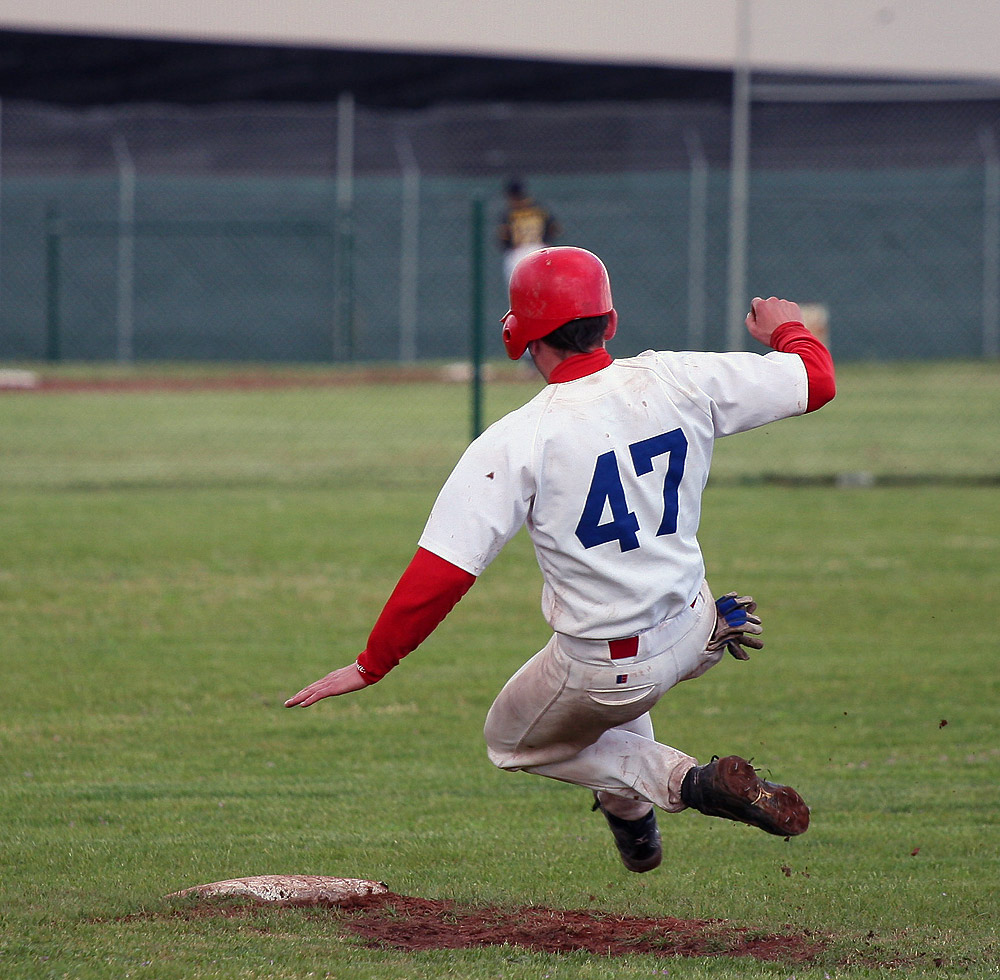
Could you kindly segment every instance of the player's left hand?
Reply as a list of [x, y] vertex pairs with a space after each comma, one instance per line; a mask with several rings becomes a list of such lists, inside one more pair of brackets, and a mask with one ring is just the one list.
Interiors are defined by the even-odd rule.
[[367, 686], [366, 682], [355, 664], [354, 663], [333, 671], [308, 686], [290, 698], [285, 703], [285, 707], [308, 706], [327, 697], [340, 695], [359, 690]]
[[726, 648], [735, 659], [748, 661], [749, 655], [744, 647], [758, 650], [763, 648], [761, 618], [755, 615], [757, 605], [751, 596], [738, 596], [736, 592], [730, 592], [716, 600], [717, 616], [715, 628], [706, 648], [710, 651], [717, 651]]
[[775, 330], [786, 322], [802, 322], [801, 309], [796, 303], [773, 296], [765, 300], [759, 297], [753, 299], [746, 320], [747, 329], [754, 338], [767, 346], [771, 346], [771, 337]]

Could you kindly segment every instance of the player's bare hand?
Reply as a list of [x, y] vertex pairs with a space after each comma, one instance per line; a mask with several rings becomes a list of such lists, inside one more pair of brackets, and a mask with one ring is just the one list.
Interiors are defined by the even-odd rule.
[[750, 312], [746, 319], [746, 326], [752, 336], [765, 345], [771, 346], [770, 342], [773, 332], [784, 323], [803, 320], [800, 308], [796, 303], [773, 296], [765, 300], [759, 297], [753, 299]]
[[285, 707], [301, 706], [305, 707], [325, 698], [345, 694], [359, 690], [367, 686], [356, 665], [354, 663], [333, 671], [308, 686], [290, 698], [285, 703]]

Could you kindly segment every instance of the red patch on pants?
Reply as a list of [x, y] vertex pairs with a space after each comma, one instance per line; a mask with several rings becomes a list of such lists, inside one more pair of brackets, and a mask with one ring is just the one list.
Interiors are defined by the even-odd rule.
[[637, 656], [639, 639], [638, 636], [608, 641], [609, 651], [612, 660], [627, 658]]

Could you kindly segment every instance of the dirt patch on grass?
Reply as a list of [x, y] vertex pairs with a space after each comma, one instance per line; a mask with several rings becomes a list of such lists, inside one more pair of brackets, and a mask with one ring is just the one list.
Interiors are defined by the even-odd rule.
[[[470, 908], [446, 901], [399, 895], [391, 893], [352, 898], [324, 907], [340, 927], [363, 938], [368, 944], [412, 951], [513, 945], [534, 951], [556, 953], [579, 951], [605, 956], [648, 954], [667, 957], [730, 956], [785, 963], [808, 964], [825, 950], [826, 938], [788, 926], [780, 933], [767, 934], [722, 920], [629, 917], [592, 910], [562, 910], [535, 906], [507, 909], [494, 907]], [[198, 918], [214, 915], [231, 917], [253, 915], [261, 906], [229, 901], [222, 903], [198, 902], [173, 910], [176, 916]]]
[[805, 963], [824, 948], [818, 938], [791, 931], [767, 936], [723, 921], [616, 916], [591, 910], [558, 910], [544, 907], [465, 909], [446, 902], [390, 894], [350, 900], [342, 905], [342, 923], [350, 930], [374, 942], [408, 950], [436, 948], [461, 948], [509, 944], [544, 952], [584, 951], [601, 955], [648, 953], [675, 956], [750, 956], [764, 960]]

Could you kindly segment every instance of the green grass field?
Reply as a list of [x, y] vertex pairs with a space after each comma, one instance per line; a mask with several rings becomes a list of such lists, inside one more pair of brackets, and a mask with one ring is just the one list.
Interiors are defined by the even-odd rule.
[[[1000, 748], [997, 737], [1000, 674], [992, 605], [1000, 595], [1000, 382], [995, 363], [842, 367], [839, 398], [820, 413], [719, 442], [701, 535], [715, 592], [741, 589], [759, 598], [767, 646], [748, 663], [727, 662], [664, 698], [653, 715], [661, 738], [703, 759], [736, 751], [796, 786], [814, 809], [810, 832], [790, 841], [691, 813], [662, 817], [665, 862], [647, 876], [626, 873], [585, 790], [490, 767], [480, 733], [487, 708], [505, 680], [548, 636], [538, 608], [539, 573], [525, 534], [519, 535], [429, 641], [377, 687], [305, 710], [285, 711], [282, 700], [324, 672], [353, 659], [415, 545], [434, 495], [468, 440], [468, 392], [460, 385], [410, 384], [229, 392], [0, 394], [0, 618], [3, 648], [0, 730], [0, 978], [653, 978], [987, 977], [1000, 975]], [[382, 879], [397, 893], [480, 905], [591, 908], [617, 915], [717, 918], [759, 931], [812, 930], [827, 946], [811, 966], [740, 959], [531, 953], [514, 946], [412, 953], [367, 947], [319, 911], [268, 909], [238, 918], [173, 916], [167, 892], [225, 878], [282, 872]], [[487, 389], [486, 416], [495, 419], [539, 388], [520, 381]]]

